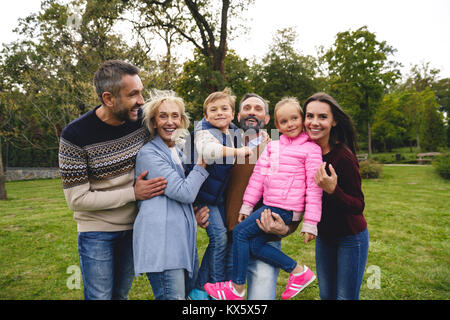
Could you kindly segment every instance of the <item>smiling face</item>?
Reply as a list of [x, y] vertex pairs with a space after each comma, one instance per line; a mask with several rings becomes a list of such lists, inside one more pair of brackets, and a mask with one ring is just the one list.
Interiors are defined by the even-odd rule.
[[241, 106], [240, 111], [237, 116], [242, 128], [245, 130], [248, 128], [254, 128], [258, 130], [264, 127], [270, 120], [270, 116], [266, 112], [265, 107], [265, 103], [260, 99], [256, 97], [251, 97], [242, 102]]
[[336, 121], [334, 119], [330, 105], [324, 102], [318, 101], [312, 101], [305, 106], [305, 127], [306, 131], [313, 140], [323, 148], [329, 145], [329, 141], [331, 129], [336, 125]]
[[143, 85], [139, 76], [137, 75], [123, 75], [121, 82], [121, 88], [117, 96], [112, 97], [112, 116], [117, 120], [122, 122], [125, 121], [137, 121], [138, 117], [138, 111], [144, 103], [143, 96], [142, 98]]
[[301, 114], [298, 106], [292, 103], [285, 103], [279, 107], [276, 111], [276, 126], [279, 131], [283, 134], [291, 138], [298, 136], [302, 132], [303, 128], [303, 123]]
[[154, 118], [153, 123], [153, 127], [157, 133], [166, 144], [168, 147], [173, 147], [175, 143], [175, 131], [181, 127], [182, 119], [179, 106], [172, 102], [164, 101], [159, 106]]
[[208, 104], [206, 108], [205, 116], [205, 120], [209, 122], [211, 125], [225, 133], [227, 130], [231, 122], [234, 118], [234, 112], [229, 103], [229, 99], [225, 98], [222, 98]]

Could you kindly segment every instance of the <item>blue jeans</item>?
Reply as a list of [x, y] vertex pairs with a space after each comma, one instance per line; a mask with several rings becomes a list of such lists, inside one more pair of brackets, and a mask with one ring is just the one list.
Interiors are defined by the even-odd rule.
[[369, 236], [367, 228], [358, 234], [341, 237], [333, 239], [328, 239], [319, 235], [316, 240], [316, 269], [318, 280], [320, 298], [324, 300], [358, 300], [368, 254], [369, 240]]
[[[209, 211], [209, 225], [206, 229], [206, 232], [209, 238], [209, 243], [203, 256], [197, 279], [196, 288], [204, 290], [203, 289], [204, 284], [208, 282], [215, 283], [225, 281], [225, 260], [227, 244], [227, 231], [220, 211], [218, 206], [208, 205]], [[204, 205], [198, 205], [199, 209]]]
[[192, 279], [189, 277], [188, 272], [184, 269], [174, 269], [172, 270], [166, 270], [162, 272], [150, 273], [146, 273], [152, 288], [155, 300], [185, 300], [189, 292], [191, 287], [190, 283]]
[[[251, 255], [249, 259], [247, 271], [247, 300], [276, 300], [277, 279], [279, 274], [280, 268], [278, 268], [266, 263]], [[232, 277], [233, 260], [232, 249], [232, 243], [229, 243], [227, 250], [227, 262], [226, 260], [227, 270], [226, 279], [230, 280]], [[279, 250], [281, 250], [281, 241], [271, 241], [266, 243]]]
[[237, 284], [245, 284], [250, 254], [259, 259], [275, 267], [283, 269], [287, 272], [291, 272], [296, 266], [297, 262], [285, 254], [280, 250], [266, 243], [271, 239], [271, 235], [265, 233], [260, 229], [256, 223], [256, 219], [260, 219], [262, 211], [267, 208], [280, 215], [284, 222], [288, 225], [292, 223], [293, 212], [291, 211], [269, 206], [262, 206], [261, 208], [249, 215], [249, 217], [235, 227], [233, 233], [233, 266], [232, 281]]
[[132, 246], [132, 230], [115, 232], [80, 232], [78, 235], [78, 245], [80, 265], [81, 269], [84, 288], [84, 295], [86, 300], [106, 300], [127, 299], [134, 277], [134, 270]]

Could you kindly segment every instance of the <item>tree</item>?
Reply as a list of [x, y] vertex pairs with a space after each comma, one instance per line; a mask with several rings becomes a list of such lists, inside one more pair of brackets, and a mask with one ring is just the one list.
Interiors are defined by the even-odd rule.
[[1, 135], [0, 137], [0, 200], [5, 200], [7, 199], [6, 182], [6, 177], [4, 172], [3, 161], [1, 155], [2, 155], [1, 144]]
[[229, 33], [233, 30], [229, 23], [230, 17], [238, 17], [254, 0], [239, 1], [235, 0], [223, 0], [219, 1], [205, 0], [163, 0], [159, 1], [151, 0], [137, 0], [133, 1], [129, 1], [129, 8], [139, 8], [138, 10], [144, 13], [146, 18], [138, 27], [139, 31], [147, 28], [150, 30], [165, 30], [165, 32], [174, 31], [183, 39], [194, 46], [200, 54], [204, 56], [209, 68], [216, 73], [211, 79], [207, 78], [206, 83], [209, 92], [216, 91], [223, 87], [226, 78], [225, 63], [225, 58], [227, 53]]
[[447, 145], [443, 115], [439, 111], [439, 105], [437, 102], [434, 92], [429, 87], [421, 92], [421, 96], [424, 107], [423, 119], [421, 129], [420, 131], [422, 140], [421, 145], [424, 151], [437, 151], [441, 147], [443, 147]]
[[[192, 120], [197, 121], [203, 117], [203, 113], [202, 108], [204, 99], [211, 93], [206, 79], [209, 79], [209, 83], [220, 77], [219, 71], [213, 71], [207, 61], [206, 57], [196, 50], [194, 54], [194, 59], [184, 62], [182, 75], [176, 85], [176, 92], [185, 100], [189, 114]], [[239, 100], [246, 92], [252, 91], [251, 83], [249, 78], [250, 68], [246, 59], [242, 59], [236, 55], [234, 51], [230, 50], [225, 58], [224, 65], [227, 76], [219, 90], [226, 87], [230, 87]]]
[[313, 57], [303, 55], [294, 48], [297, 37], [296, 31], [292, 28], [286, 28], [277, 31], [268, 52], [263, 58], [261, 64], [253, 64], [253, 70], [252, 82], [254, 85], [255, 91], [262, 95], [265, 99], [269, 100], [272, 106], [276, 104], [282, 98], [286, 96], [291, 96], [295, 97], [301, 102], [319, 89], [315, 82], [315, 68], [317, 63]]
[[432, 87], [435, 92], [438, 104], [440, 105], [440, 111], [446, 115], [446, 119], [447, 143], [450, 147], [450, 78], [445, 78], [433, 83]]
[[417, 151], [420, 152], [420, 146], [421, 142], [420, 135], [420, 129], [422, 125], [423, 119], [424, 107], [422, 99], [420, 94], [413, 90], [409, 89], [405, 89], [398, 92], [399, 101], [399, 105], [400, 109], [405, 116], [407, 132], [405, 134], [405, 139], [408, 143], [412, 153], [413, 142], [416, 142]]
[[[47, 0], [42, 3], [40, 12], [19, 20], [19, 26], [15, 31], [24, 39], [8, 44], [2, 51], [0, 57], [0, 85], [2, 89], [0, 100], [2, 118], [7, 116], [8, 122], [0, 127], [3, 142], [12, 144], [15, 149], [31, 149], [31, 153], [57, 151], [61, 131], [66, 124], [98, 103], [92, 84], [92, 78], [95, 71], [105, 59], [120, 59], [128, 61], [148, 69], [151, 62], [141, 48], [137, 45], [131, 47], [118, 36], [112, 33], [115, 19], [104, 19], [102, 13], [115, 11], [110, 9], [122, 1], [99, 1], [96, 6], [92, 1], [87, 1], [77, 29], [72, 29], [68, 23], [70, 12], [67, 7], [54, 0]], [[53, 153], [51, 165], [55, 165], [57, 158]], [[78, 4], [84, 1], [73, 1]]]
[[397, 65], [395, 62], [388, 60], [388, 56], [393, 54], [396, 51], [384, 41], [378, 41], [375, 34], [370, 32], [365, 25], [353, 32], [349, 31], [338, 33], [335, 41], [333, 45], [325, 54], [323, 58], [328, 65], [328, 71], [331, 83], [331, 93], [345, 106], [351, 111], [354, 120], [358, 122], [360, 130], [363, 122], [367, 131], [368, 153], [372, 154], [372, 148], [371, 125], [373, 121], [373, 117], [386, 89], [391, 85], [399, 78], [400, 72], [396, 69]]
[[403, 93], [393, 93], [385, 95], [380, 106], [374, 116], [373, 128], [373, 136], [374, 144], [378, 143], [382, 145], [384, 152], [390, 152], [393, 147], [402, 145], [405, 133], [407, 132], [405, 115], [400, 106], [400, 100], [399, 96]]
[[441, 70], [433, 68], [430, 68], [430, 62], [424, 62], [420, 65], [414, 65], [412, 66], [404, 84], [400, 87], [406, 88], [413, 89], [418, 92], [423, 91], [427, 88], [431, 88], [436, 81], [437, 81], [437, 77]]
[[[423, 150], [431, 150], [442, 145], [443, 141], [448, 139], [444, 135], [442, 138], [442, 130], [445, 130], [444, 114], [448, 114], [449, 108], [450, 87], [448, 79], [436, 80], [441, 70], [430, 68], [430, 62], [419, 65], [413, 65], [404, 83], [398, 87], [404, 92], [403, 104], [404, 106], [404, 111], [408, 116], [408, 120], [411, 129], [409, 137], [416, 141], [418, 151]], [[431, 139], [435, 139], [434, 146]]]

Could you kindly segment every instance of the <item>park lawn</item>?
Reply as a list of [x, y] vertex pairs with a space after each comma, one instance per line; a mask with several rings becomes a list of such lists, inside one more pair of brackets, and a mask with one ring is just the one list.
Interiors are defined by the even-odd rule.
[[[450, 299], [450, 254], [448, 237], [450, 207], [449, 203], [450, 183], [439, 177], [431, 166], [383, 166], [383, 176], [379, 179], [362, 181], [366, 203], [365, 214], [369, 227], [370, 241], [369, 256], [361, 292], [361, 299], [423, 299], [446, 300]], [[71, 266], [78, 266], [77, 239], [76, 225], [66, 204], [59, 179], [11, 182], [7, 183], [8, 200], [0, 202], [0, 299], [83, 299], [82, 288], [73, 288], [74, 271], [67, 272]], [[314, 243], [303, 244], [299, 231], [283, 240], [283, 251], [315, 271], [314, 252]], [[130, 292], [130, 299], [154, 299], [146, 277], [136, 277]], [[318, 299], [318, 287], [316, 281], [294, 299]], [[198, 230], [199, 255], [203, 254], [207, 244], [207, 238], [204, 230]], [[279, 298], [287, 281], [287, 274], [281, 270], [277, 293]], [[380, 271], [379, 282], [375, 281]]]

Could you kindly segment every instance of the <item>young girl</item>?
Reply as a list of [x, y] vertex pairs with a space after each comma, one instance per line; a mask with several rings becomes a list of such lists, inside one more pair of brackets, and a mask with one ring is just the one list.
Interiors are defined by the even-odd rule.
[[[266, 244], [270, 236], [262, 231], [255, 221], [261, 217], [261, 212], [268, 209], [280, 216], [286, 224], [301, 220], [302, 211], [305, 219], [302, 228], [302, 234], [306, 234], [307, 241], [314, 238], [317, 234], [317, 224], [320, 220], [322, 191], [314, 181], [314, 175], [322, 162], [321, 151], [320, 147], [311, 140], [307, 134], [303, 131], [302, 110], [296, 98], [284, 98], [275, 106], [274, 117], [276, 126], [282, 134], [279, 141], [271, 141], [264, 150], [256, 164], [243, 198], [243, 204], [240, 211], [239, 223], [233, 231], [233, 267], [232, 280], [215, 284], [207, 283], [204, 288], [213, 298], [228, 300], [242, 300], [245, 294], [244, 287], [250, 253], [261, 260], [291, 273], [286, 289], [282, 295], [282, 299], [289, 299], [296, 295], [316, 278], [310, 269], [299, 264], [278, 249]], [[260, 209], [250, 214], [262, 195], [264, 205]]]

